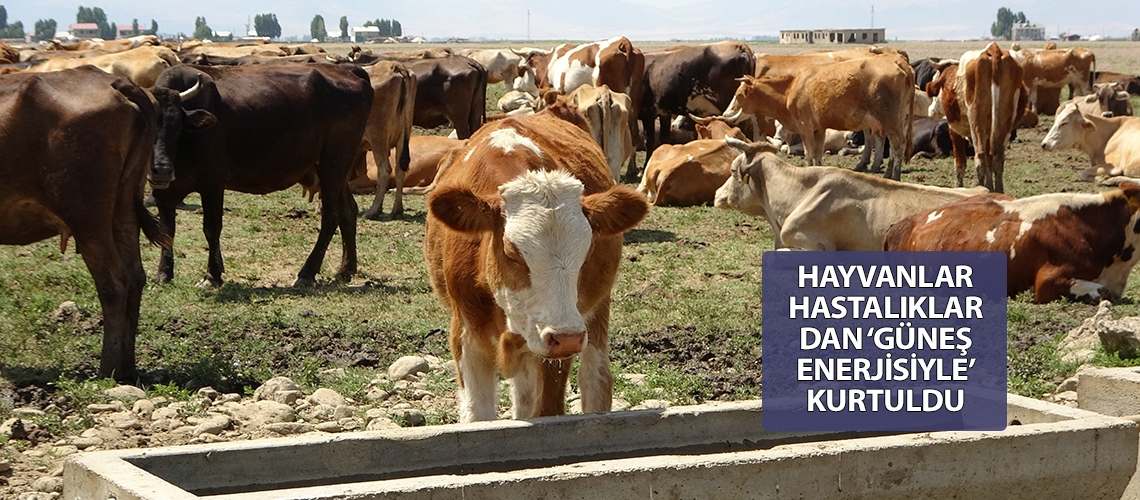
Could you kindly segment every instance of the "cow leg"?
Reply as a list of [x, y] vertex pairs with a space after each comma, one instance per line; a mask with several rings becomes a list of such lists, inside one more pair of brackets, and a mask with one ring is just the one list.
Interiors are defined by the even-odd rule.
[[803, 135], [803, 143], [805, 154], [807, 158], [809, 166], [818, 166], [822, 165], [822, 159], [824, 155], [826, 129], [813, 130], [812, 133]]
[[1004, 163], [1006, 151], [1004, 144], [998, 143], [995, 148], [992, 155], [988, 173], [990, 180], [993, 185], [993, 190], [999, 193], [1004, 193], [1003, 179], [1004, 171]]
[[952, 151], [954, 158], [957, 180], [957, 187], [964, 187], [964, 175], [966, 167], [966, 145], [965, 138], [950, 130], [950, 135], [952, 146]]
[[173, 243], [175, 235], [176, 223], [176, 205], [181, 201], [169, 200], [158, 201], [156, 198], [160, 221], [165, 228], [171, 239], [171, 248], [161, 248], [160, 257], [156, 278], [161, 283], [168, 283], [172, 280], [174, 273], [174, 268]]
[[[643, 130], [646, 155], [643, 170], [647, 169], [649, 160], [658, 142], [658, 138], [654, 136], [656, 135], [655, 123], [655, 116], [649, 115], [640, 118]], [[636, 175], [636, 168], [632, 165], [628, 165], [625, 180], [630, 183]], [[638, 138], [638, 135], [633, 135], [634, 139]], [[634, 149], [636, 152], [636, 145]]]
[[539, 415], [538, 397], [540, 393], [540, 372], [542, 360], [527, 349], [523, 348], [515, 351], [515, 359], [510, 376], [512, 411], [513, 418], [518, 419], [533, 418]]
[[[392, 217], [398, 217], [402, 215], [404, 211], [403, 203], [403, 190], [405, 185], [408, 165], [406, 164], [401, 165], [399, 158], [396, 165], [392, 165], [391, 168], [395, 175], [396, 181], [395, 191], [393, 195], [394, 199], [391, 212]], [[407, 146], [405, 141], [403, 146], [398, 145], [396, 149], [398, 154], [407, 155]]]
[[[389, 163], [385, 155], [383, 162], [380, 160], [382, 155], [372, 150], [373, 159], [376, 166], [376, 183], [373, 201], [370, 207], [362, 216], [371, 220], [379, 220], [382, 213], [384, 199], [388, 189], [389, 179], [391, 170], [387, 167]], [[354, 165], [363, 160], [362, 156], [370, 153], [366, 151], [362, 151], [359, 155], [361, 155], [360, 160], [354, 161]]]
[[871, 156], [873, 152], [873, 136], [870, 129], [863, 130], [864, 144], [860, 159], [854, 168], [854, 171], [861, 172], [866, 170], [871, 161]]
[[459, 390], [457, 394], [460, 422], [469, 422], [487, 420], [495, 420], [497, 416], [498, 389], [495, 374], [496, 359], [494, 349], [489, 349], [482, 345], [473, 337], [473, 333], [466, 330], [461, 319], [457, 314], [453, 314], [451, 325], [451, 341], [453, 356], [457, 362], [459, 386]]
[[217, 287], [222, 285], [223, 281], [221, 277], [224, 270], [224, 264], [220, 249], [220, 236], [222, 228], [222, 214], [224, 210], [224, 189], [208, 189], [200, 191], [203, 213], [203, 232], [208, 244], [208, 269], [202, 280], [198, 285]]
[[538, 393], [540, 398], [538, 406], [531, 416], [535, 417], [561, 415], [565, 414], [566, 387], [573, 361], [573, 357], [563, 359], [541, 359], [539, 370], [540, 375]]
[[611, 410], [612, 404], [613, 379], [608, 351], [608, 333], [610, 308], [609, 299], [605, 299], [595, 310], [593, 315], [587, 324], [587, 343], [581, 352], [578, 376], [578, 385], [581, 395], [583, 413], [607, 412]]
[[[888, 163], [888, 169], [885, 177], [894, 180], [901, 180], [901, 169], [903, 161], [906, 157], [906, 145], [905, 138], [900, 136], [888, 137], [890, 143], [891, 157]], [[884, 149], [886, 149], [884, 142]]]
[[338, 281], [348, 282], [358, 270], [356, 237], [357, 233], [357, 217], [358, 206], [353, 195], [346, 184], [343, 189], [343, 206], [339, 223], [342, 242], [342, 259], [341, 266], [335, 276]]
[[865, 147], [871, 147], [873, 150], [873, 155], [869, 171], [873, 173], [878, 173], [883, 171], [882, 163], [885, 155], [886, 144], [885, 146], [885, 137], [877, 135], [871, 134], [870, 128], [866, 132], [866, 137], [870, 137]]

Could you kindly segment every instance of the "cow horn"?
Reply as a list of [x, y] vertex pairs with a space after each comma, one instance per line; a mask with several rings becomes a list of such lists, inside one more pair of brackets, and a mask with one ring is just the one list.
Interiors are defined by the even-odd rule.
[[201, 78], [201, 74], [199, 74], [198, 79], [194, 85], [190, 88], [186, 90], [179, 93], [180, 99], [182, 103], [194, 98], [198, 94], [200, 90]]
[[509, 47], [509, 50], [514, 54], [521, 57], [525, 58], [531, 55], [527, 52], [521, 52], [514, 49], [512, 48], [514, 47]]
[[718, 118], [723, 120], [729, 124], [734, 125], [743, 119], [743, 109], [736, 109], [732, 115], [723, 115]]
[[326, 54], [325, 59], [330, 62], [333, 63], [337, 63], [339, 62], [338, 58], [333, 57], [331, 54]]
[[731, 137], [725, 137], [725, 143], [729, 146], [743, 152], [749, 152], [752, 148], [750, 144], [744, 141]]
[[716, 117], [699, 117], [689, 113], [687, 117], [695, 122], [703, 125], [707, 125], [713, 121]]

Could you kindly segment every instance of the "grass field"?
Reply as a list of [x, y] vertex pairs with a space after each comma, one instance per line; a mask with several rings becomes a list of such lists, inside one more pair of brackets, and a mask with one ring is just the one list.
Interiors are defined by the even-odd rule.
[[[322, 383], [317, 373], [324, 368], [345, 367], [361, 381], [404, 354], [422, 353], [451, 358], [447, 348], [448, 312], [431, 294], [421, 251], [425, 213], [422, 198], [408, 197], [403, 219], [359, 222], [360, 274], [348, 284], [330, 280], [339, 256], [339, 237], [334, 239], [316, 288], [295, 290], [290, 286], [315, 240], [319, 223], [317, 202], [308, 202], [298, 188], [263, 196], [227, 192], [221, 245], [226, 264], [225, 284], [216, 290], [195, 287], [205, 270], [206, 248], [195, 194], [179, 214], [175, 280], [169, 284], [149, 283], [143, 295], [138, 350], [141, 384], [243, 391], [274, 375], [287, 375], [310, 386]], [[611, 343], [616, 372], [647, 373], [648, 388], [619, 383], [617, 394], [633, 402], [662, 393], [676, 403], [759, 397], [761, 367], [761, 258], [774, 245], [767, 221], [708, 207], [654, 208], [640, 226], [628, 233], [614, 296]], [[98, 299], [81, 257], [72, 252], [60, 256], [58, 239], [22, 247], [0, 247], [0, 373], [11, 397], [13, 389], [87, 379], [95, 372], [101, 335]], [[1037, 305], [1022, 295], [1009, 304], [1009, 368], [1011, 392], [1040, 397], [1078, 367], [1060, 362], [1055, 349], [1060, 336], [1094, 312], [1094, 306], [1065, 302]], [[1062, 191], [1097, 192], [1097, 186], [1076, 181], [1076, 175], [1089, 161], [1081, 152], [1043, 152], [1038, 144], [1053, 121], [1047, 117], [1035, 130], [1022, 130], [1007, 159], [1005, 183], [1009, 194], [1020, 196]], [[1101, 70], [1140, 73], [1140, 43], [1101, 42], [1085, 44], [1096, 52]], [[915, 160], [903, 172], [903, 181], [952, 187], [954, 176], [952, 159]], [[980, 43], [937, 42], [897, 42], [913, 57], [954, 57]], [[1133, 273], [1117, 314], [1140, 315], [1140, 282]], [[58, 320], [51, 314], [62, 302], [76, 301], [82, 317]], [[756, 52], [798, 52], [811, 46], [755, 45]], [[154, 274], [158, 250], [147, 248], [142, 256], [149, 276]], [[851, 169], [856, 158], [828, 156], [826, 163]], [[488, 94], [490, 104], [505, 90], [496, 84]], [[349, 396], [365, 388], [361, 385], [337, 388]], [[1102, 355], [1097, 363], [1118, 364], [1123, 361]], [[357, 203], [366, 208], [372, 200], [360, 195]]]

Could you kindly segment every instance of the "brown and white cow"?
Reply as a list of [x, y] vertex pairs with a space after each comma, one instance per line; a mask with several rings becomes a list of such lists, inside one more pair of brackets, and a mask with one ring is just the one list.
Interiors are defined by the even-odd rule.
[[110, 74], [126, 77], [141, 87], [153, 87], [159, 75], [166, 69], [181, 64], [172, 50], [159, 46], [143, 46], [138, 48], [125, 51], [91, 57], [77, 58], [53, 58], [31, 67], [24, 71], [36, 73], [56, 71], [87, 65], [92, 65]]
[[[589, 125], [591, 135], [603, 152], [615, 181], [619, 181], [621, 177], [621, 167], [634, 153], [633, 140], [628, 126], [631, 102], [627, 95], [613, 91], [606, 85], [596, 87], [586, 83], [564, 96], [558, 96], [556, 92], [550, 91], [543, 95], [544, 99], [558, 99], [581, 113]], [[540, 110], [547, 103], [538, 102]]]
[[1072, 85], [1076, 95], [1084, 95], [1092, 92], [1092, 82], [1091, 73], [1095, 68], [1095, 55], [1090, 51], [1079, 47], [1070, 49], [1050, 49], [1037, 51], [1026, 49], [1009, 51], [1010, 56], [1019, 62], [1023, 70], [1023, 82], [1029, 90], [1029, 103], [1034, 111], [1041, 115], [1042, 111], [1038, 106], [1038, 88], [1054, 88], [1059, 89], [1067, 85]]
[[887, 136], [894, 149], [886, 177], [899, 179], [902, 163], [909, 162], [910, 118], [915, 87], [913, 69], [900, 57], [877, 56], [828, 64], [805, 66], [794, 74], [777, 77], [744, 78], [726, 112], [726, 117], [735, 122], [748, 115], [772, 116], [791, 131], [803, 135], [805, 155], [810, 165], [820, 165], [823, 157], [825, 133], [828, 128], [840, 130], [871, 130], [874, 136]]
[[1140, 177], [1140, 117], [1125, 116], [1119, 117], [1104, 117], [1097, 113], [1083, 113], [1076, 103], [1068, 103], [1058, 114], [1056, 121], [1041, 143], [1044, 150], [1079, 149], [1089, 155], [1092, 166], [1080, 174], [1080, 180], [1091, 180], [1095, 177], [1112, 176]]
[[975, 166], [978, 172], [978, 184], [1002, 193], [1005, 155], [1010, 135], [1020, 120], [1028, 99], [1022, 79], [1022, 71], [1019, 63], [995, 43], [990, 43], [984, 50], [966, 52], [957, 64], [943, 64], [937, 78], [927, 86], [927, 92], [938, 99], [951, 129], [958, 186], [963, 186], [966, 158], [965, 137], [971, 138], [975, 151]]
[[[630, 137], [639, 137], [638, 116], [643, 90], [643, 77], [645, 70], [645, 57], [626, 37], [616, 37], [608, 40], [579, 45], [561, 44], [549, 52], [530, 51], [520, 65], [521, 76], [514, 85], [514, 89], [537, 94], [538, 89], [552, 88], [564, 94], [568, 94], [582, 85], [588, 84], [598, 87], [605, 85], [612, 90], [629, 96], [631, 106], [629, 110]], [[632, 151], [628, 160], [627, 177], [633, 177], [637, 173]]]
[[439, 186], [429, 195], [424, 253], [435, 294], [452, 310], [450, 345], [458, 367], [460, 421], [495, 420], [499, 398], [495, 371], [511, 379], [513, 412], [516, 419], [564, 414], [565, 390], [573, 354], [582, 353], [578, 379], [584, 412], [610, 411], [613, 386], [608, 353], [610, 294], [621, 257], [622, 233], [636, 225], [649, 211], [644, 197], [628, 188], [615, 187], [606, 162], [586, 131], [545, 112], [491, 122], [476, 133], [449, 169], [441, 177]]
[[891, 225], [911, 214], [984, 192], [983, 188], [963, 190], [904, 183], [833, 167], [796, 167], [781, 160], [770, 145], [747, 144], [731, 139], [725, 141], [744, 151], [731, 165], [729, 179], [716, 191], [714, 207], [737, 210], [749, 215], [767, 217], [775, 235], [775, 247], [809, 250], [881, 250], [884, 236]]
[[[146, 280], [141, 260], [139, 240], [140, 228], [149, 240], [169, 247], [170, 239], [156, 218], [143, 207], [142, 198], [157, 129], [155, 108], [146, 92], [124, 79], [87, 66], [55, 73], [6, 75], [0, 78], [0, 163], [0, 245], [24, 245], [59, 235], [61, 253], [71, 235], [92, 277], [102, 311], [103, 344], [98, 376], [136, 381], [135, 348], [141, 297]], [[160, 174], [153, 179], [156, 183], [169, 181]]]
[[[384, 197], [389, 188], [389, 173], [394, 173], [396, 185], [391, 213], [394, 217], [403, 214], [402, 192], [409, 167], [409, 141], [412, 129], [417, 88], [416, 76], [403, 64], [392, 61], [381, 61], [366, 68], [374, 91], [372, 105], [359, 156], [363, 156], [371, 149], [374, 162], [377, 166], [374, 187], [375, 198], [371, 206], [364, 214], [365, 218], [377, 220], [382, 212]], [[399, 154], [397, 163], [389, 164], [390, 152], [394, 148]], [[360, 164], [360, 158], [355, 163]]]
[[480, 63], [488, 70], [488, 84], [503, 82], [510, 88], [519, 72], [519, 65], [523, 57], [511, 49], [466, 49], [458, 51], [458, 54], [468, 57]]
[[646, 195], [648, 200], [655, 206], [691, 206], [713, 203], [718, 188], [729, 178], [729, 169], [734, 159], [740, 155], [740, 151], [730, 146], [722, 139], [700, 139], [681, 145], [661, 145], [655, 150], [647, 164], [645, 172], [637, 190]]
[[1120, 189], [1101, 193], [1053, 193], [1018, 199], [998, 194], [980, 195], [912, 215], [891, 228], [884, 242], [885, 250], [920, 251], [1001, 251], [1007, 253], [1007, 292], [1011, 296], [1033, 289], [1035, 302], [1044, 303], [1066, 297], [1092, 303], [1120, 298], [1131, 270], [1140, 258], [1140, 221], [1137, 216], [1140, 199], [1140, 185], [1125, 181]]

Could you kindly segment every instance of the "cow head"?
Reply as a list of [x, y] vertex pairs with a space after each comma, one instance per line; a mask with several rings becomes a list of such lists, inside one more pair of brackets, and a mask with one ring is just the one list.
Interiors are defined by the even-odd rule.
[[[774, 116], [772, 109], [784, 105], [783, 101], [787, 90], [795, 77], [791, 75], [776, 77], [758, 77], [746, 76], [736, 79], [740, 84], [731, 101], [725, 110], [723, 118], [728, 124], [736, 124], [747, 118], [761, 114], [765, 116]], [[768, 110], [767, 114], [762, 114], [761, 110]]]
[[1058, 113], [1055, 121], [1042, 142], [1042, 149], [1049, 150], [1076, 148], [1081, 144], [1085, 131], [1095, 129], [1095, 125], [1086, 119], [1075, 102], [1068, 102]]
[[749, 215], [756, 216], [765, 216], [764, 199], [757, 193], [762, 193], [764, 184], [763, 162], [767, 158], [775, 158], [772, 154], [777, 151], [775, 147], [764, 142], [749, 143], [729, 137], [725, 139], [726, 144], [743, 153], [733, 160], [730, 169], [731, 174], [724, 184], [717, 190], [714, 200], [714, 206], [723, 209], [735, 209]]
[[500, 187], [498, 195], [491, 197], [480, 196], [464, 187], [437, 188], [428, 199], [431, 214], [453, 230], [490, 237], [489, 251], [482, 260], [483, 273], [498, 305], [505, 313], [508, 331], [521, 336], [531, 352], [547, 358], [563, 358], [579, 352], [586, 343], [586, 323], [578, 309], [578, 286], [592, 286], [579, 280], [595, 236], [619, 235], [637, 224], [649, 212], [644, 196], [626, 188], [616, 187], [604, 192], [583, 196], [583, 184], [565, 171], [529, 171]]
[[[201, 73], [197, 73], [195, 82], [185, 90], [179, 90], [179, 83], [186, 84], [178, 79], [178, 75], [169, 70], [161, 75], [152, 92], [155, 99], [158, 115], [159, 129], [154, 147], [154, 158], [150, 175], [150, 182], [154, 189], [165, 189], [175, 177], [174, 160], [177, 156], [177, 147], [184, 128], [200, 129], [215, 125], [216, 117], [211, 113], [203, 109], [185, 109], [183, 104], [197, 98], [206, 84]], [[207, 83], [212, 86], [212, 81]]]

